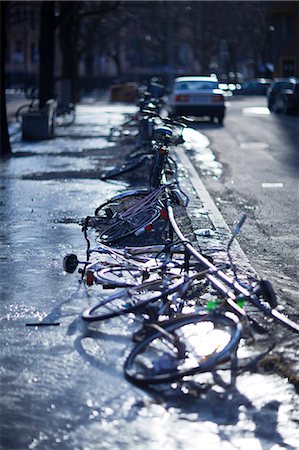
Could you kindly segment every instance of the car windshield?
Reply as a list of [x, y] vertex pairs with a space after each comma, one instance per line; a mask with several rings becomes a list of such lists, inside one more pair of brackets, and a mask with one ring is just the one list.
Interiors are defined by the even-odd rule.
[[198, 90], [212, 90], [218, 88], [218, 84], [217, 82], [209, 81], [181, 81], [176, 83], [175, 88], [177, 90], [193, 90], [191, 91]]

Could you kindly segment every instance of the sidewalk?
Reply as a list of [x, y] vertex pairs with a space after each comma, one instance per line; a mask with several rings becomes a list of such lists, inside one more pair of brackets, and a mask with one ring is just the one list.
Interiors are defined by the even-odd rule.
[[[77, 153], [80, 157], [80, 162], [91, 159], [88, 163], [71, 167], [66, 171], [55, 170], [56, 173], [50, 172], [34, 172], [22, 175], [24, 179], [44, 180], [53, 177], [57, 179], [63, 178], [98, 179], [100, 175], [108, 169], [123, 163], [125, 159], [125, 154], [130, 152], [132, 144], [122, 145], [107, 141], [110, 127], [122, 123], [123, 111], [130, 112], [134, 110], [135, 106], [106, 104], [98, 102], [96, 105], [92, 103], [79, 106], [78, 118], [75, 125], [70, 128], [56, 128], [56, 135], [55, 140], [35, 142], [20, 142], [20, 127], [12, 121], [10, 127], [11, 136], [13, 147], [21, 156], [23, 152], [33, 151], [41, 155], [50, 152], [58, 156], [62, 153], [65, 158], [72, 157]], [[180, 183], [190, 198], [187, 214], [190, 220], [191, 228], [184, 231], [188, 234], [193, 232], [194, 236], [203, 252], [214, 253], [214, 258], [226, 259], [225, 248], [231, 236], [231, 231], [226, 224], [193, 167], [183, 146], [175, 151], [176, 158], [180, 165], [181, 175]], [[118, 179], [126, 181], [124, 186], [139, 183], [143, 188], [146, 184], [142, 167]], [[234, 248], [235, 256], [246, 270], [253, 272], [244, 254], [235, 240]], [[198, 141], [197, 149], [204, 153], [206, 145], [206, 138], [197, 131]], [[108, 189], [106, 195], [110, 196], [110, 187], [115, 184], [115, 180], [103, 184]], [[95, 117], [103, 114], [101, 111], [105, 111], [102, 121]], [[122, 181], [116, 181], [119, 185]]]
[[[135, 111], [133, 106], [102, 104], [79, 104], [76, 124], [68, 129], [57, 129], [55, 140], [22, 143], [19, 131], [11, 137], [14, 157], [2, 163], [1, 198], [0, 216], [2, 221], [1, 264], [1, 310], [0, 321], [2, 326], [1, 401], [1, 443], [4, 449], [72, 450], [127, 449], [144, 450], [194, 448], [194, 441], [211, 450], [231, 450], [236, 448], [260, 450], [263, 446], [296, 449], [298, 412], [295, 403], [295, 379], [287, 381], [293, 374], [297, 336], [272, 327], [270, 333], [242, 350], [246, 357], [256, 356], [269, 345], [269, 340], [288, 336], [288, 350], [281, 338], [272, 359], [269, 354], [268, 364], [237, 376], [237, 389], [227, 395], [220, 387], [199, 393], [193, 390], [178, 392], [175, 388], [166, 396], [145, 392], [129, 384], [123, 377], [123, 362], [132, 344], [131, 339], [132, 323], [118, 319], [88, 326], [79, 319], [82, 310], [95, 302], [99, 294], [98, 285], [85, 290], [78, 273], [70, 275], [63, 272], [62, 259], [68, 253], [76, 253], [81, 260], [85, 258], [85, 243], [80, 225], [83, 218], [92, 214], [97, 206], [111, 196], [129, 187], [131, 180], [105, 182], [98, 179], [103, 170], [113, 166], [124, 157], [125, 147], [108, 142], [109, 128], [123, 122], [123, 113]], [[231, 234], [199, 178], [183, 146], [176, 151], [180, 172], [180, 182], [190, 198], [187, 214], [181, 224], [188, 239], [196, 240], [202, 252], [212, 255], [216, 264], [225, 262], [225, 249]], [[245, 270], [252, 270], [237, 242], [234, 246], [234, 255]], [[25, 324], [43, 321], [57, 324], [49, 327], [29, 327]], [[285, 367], [284, 354], [288, 357], [289, 366]], [[133, 182], [139, 177], [133, 173]]]

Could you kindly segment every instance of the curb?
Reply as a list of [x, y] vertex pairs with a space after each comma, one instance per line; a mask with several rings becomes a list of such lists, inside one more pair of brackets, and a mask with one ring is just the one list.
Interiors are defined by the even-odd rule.
[[[181, 170], [184, 174], [184, 179], [181, 181], [190, 196], [190, 202], [187, 208], [187, 214], [191, 222], [193, 228], [199, 223], [200, 227], [204, 226], [207, 230], [212, 229], [214, 236], [200, 236], [196, 233], [196, 229], [194, 230], [197, 242], [200, 248], [209, 251], [209, 247], [218, 247], [221, 253], [226, 252], [226, 247], [228, 242], [232, 235], [232, 231], [227, 224], [203, 183], [197, 171], [186, 152], [183, 146], [173, 150], [179, 164]], [[254, 269], [251, 265], [245, 253], [236, 238], [234, 240], [231, 251], [234, 257], [242, 267], [252, 274], [257, 275]]]

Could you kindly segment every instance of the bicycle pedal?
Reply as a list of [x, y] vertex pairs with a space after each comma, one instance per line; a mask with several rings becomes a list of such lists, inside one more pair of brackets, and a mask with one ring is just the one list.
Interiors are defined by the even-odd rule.
[[114, 215], [114, 214], [111, 208], [106, 208], [105, 210], [105, 214], [108, 219], [112, 219]]

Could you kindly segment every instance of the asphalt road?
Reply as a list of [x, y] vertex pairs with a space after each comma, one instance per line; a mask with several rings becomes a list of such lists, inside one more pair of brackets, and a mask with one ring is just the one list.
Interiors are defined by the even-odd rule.
[[204, 183], [228, 224], [232, 226], [243, 212], [247, 214], [247, 219], [238, 240], [255, 269], [263, 276], [271, 280], [279, 294], [288, 300], [299, 301], [298, 258], [298, 210], [299, 186], [298, 182], [299, 164], [299, 116], [285, 116], [270, 114], [264, 97], [244, 97], [228, 101], [226, 119], [223, 127], [204, 121], [197, 122], [195, 128], [208, 136], [210, 149], [215, 156], [214, 166], [217, 170], [208, 170], [194, 151], [191, 158], [203, 178]]

